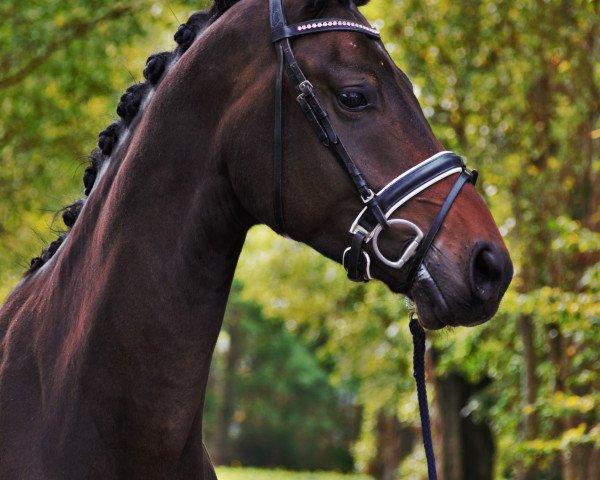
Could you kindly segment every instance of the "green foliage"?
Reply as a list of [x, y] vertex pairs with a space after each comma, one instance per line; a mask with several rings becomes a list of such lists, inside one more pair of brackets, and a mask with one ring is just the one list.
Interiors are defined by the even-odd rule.
[[236, 274], [245, 284], [243, 296], [264, 306], [266, 312], [286, 319], [286, 327], [296, 335], [315, 345], [315, 350], [321, 362], [332, 365], [331, 378], [336, 385], [360, 384], [358, 401], [364, 408], [363, 438], [355, 448], [357, 464], [362, 469], [375, 451], [372, 436], [376, 413], [382, 408], [395, 412], [402, 420], [417, 424], [418, 413], [410, 368], [412, 344], [407, 324], [408, 313], [403, 299], [389, 294], [383, 285], [374, 283], [367, 286], [348, 282], [343, 268], [301, 245], [277, 236], [264, 227], [256, 227], [249, 234]]
[[[259, 466], [283, 466], [296, 469], [327, 469], [351, 472], [353, 465], [350, 447], [357, 434], [358, 411], [352, 401], [353, 394], [338, 385], [337, 389], [330, 384], [328, 372], [311, 351], [310, 344], [290, 332], [281, 318], [265, 316], [258, 304], [240, 299], [241, 284], [236, 281], [230, 298], [223, 328], [216, 350], [206, 408], [205, 429], [208, 435], [207, 445], [211, 448], [219, 429], [228, 431], [226, 463]], [[218, 409], [232, 408], [231, 420], [219, 422]], [[226, 381], [233, 389], [228, 395], [223, 388]]]

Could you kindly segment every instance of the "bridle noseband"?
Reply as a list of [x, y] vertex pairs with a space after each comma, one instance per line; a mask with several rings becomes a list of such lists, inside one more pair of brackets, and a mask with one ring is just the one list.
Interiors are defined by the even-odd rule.
[[[349, 154], [337, 134], [326, 111], [319, 100], [313, 86], [304, 75], [293, 54], [289, 39], [298, 36], [329, 31], [350, 31], [360, 33], [374, 39], [380, 39], [379, 32], [374, 28], [347, 19], [331, 18], [320, 19], [287, 25], [281, 0], [269, 0], [271, 36], [276, 49], [278, 65], [275, 86], [274, 167], [274, 210], [276, 230], [283, 234], [285, 230], [282, 185], [283, 172], [282, 105], [283, 70], [285, 69], [298, 94], [297, 99], [304, 113], [323, 145], [328, 147], [352, 181], [365, 206], [349, 229], [353, 236], [351, 244], [344, 252], [342, 261], [350, 280], [367, 283], [371, 278], [370, 267], [371, 259], [363, 247], [373, 241], [373, 251], [380, 261], [391, 268], [401, 269], [411, 261], [410, 268], [404, 287], [410, 289], [422, 263], [455, 199], [467, 181], [475, 184], [478, 172], [467, 170], [463, 159], [454, 153], [446, 151], [435, 154], [397, 177], [377, 193], [372, 190], [362, 173]], [[412, 222], [402, 219], [390, 219], [391, 215], [406, 202], [430, 186], [455, 173], [460, 173], [426, 235]], [[414, 239], [397, 260], [390, 260], [381, 252], [378, 243], [380, 233], [396, 223], [412, 229], [415, 233]]]

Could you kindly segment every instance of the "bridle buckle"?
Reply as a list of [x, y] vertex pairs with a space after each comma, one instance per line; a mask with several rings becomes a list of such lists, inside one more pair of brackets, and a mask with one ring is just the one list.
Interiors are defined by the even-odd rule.
[[365, 196], [364, 197], [361, 193], [361, 200], [362, 200], [364, 204], [368, 204], [375, 196], [375, 194], [372, 189], [368, 188], [366, 192], [367, 195]]
[[298, 91], [300, 91], [301, 95], [310, 96], [314, 96], [314, 87], [310, 81], [306, 79], [301, 82], [298, 86]]
[[374, 230], [372, 239], [373, 249], [378, 258], [386, 265], [392, 268], [401, 269], [415, 254], [424, 236], [422, 231], [415, 223], [402, 219], [391, 219], [387, 221], [389, 225], [399, 224], [410, 228], [414, 231], [415, 236], [408, 247], [403, 251], [401, 256], [397, 261], [390, 260], [380, 251], [378, 243], [379, 235], [383, 230], [379, 224]]

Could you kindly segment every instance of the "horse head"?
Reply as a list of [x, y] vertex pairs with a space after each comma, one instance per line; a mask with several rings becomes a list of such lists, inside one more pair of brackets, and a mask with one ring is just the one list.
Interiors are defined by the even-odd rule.
[[[239, 199], [256, 222], [265, 223], [281, 233], [305, 243], [337, 262], [345, 262], [352, 280], [380, 279], [394, 292], [405, 294], [414, 300], [421, 324], [432, 330], [448, 325], [476, 325], [493, 317], [514, 272], [508, 251], [487, 206], [474, 187], [477, 172], [469, 172], [459, 157], [445, 150], [433, 133], [419, 105], [408, 77], [394, 64], [380, 39], [351, 1], [285, 1], [285, 14], [273, 11], [273, 0], [270, 13], [271, 32], [265, 2], [246, 2], [224, 14], [222, 20], [237, 29], [240, 39], [252, 37], [247, 46], [239, 43], [241, 54], [253, 59], [239, 74], [245, 93], [240, 92], [240, 109], [231, 119], [229, 131], [239, 133], [229, 148], [232, 185]], [[373, 213], [368, 204], [369, 192], [376, 193], [384, 207]], [[242, 20], [254, 17], [250, 24], [264, 26], [256, 32], [243, 31]], [[305, 110], [311, 95], [317, 97], [311, 113]], [[312, 91], [303, 91], [303, 81], [307, 79]], [[360, 191], [360, 179], [364, 179], [368, 190]], [[426, 240], [432, 242], [428, 249], [421, 247]], [[249, 165], [248, 158], [263, 159]], [[277, 119], [279, 108], [281, 112], [281, 126]], [[281, 92], [274, 87], [281, 81]], [[358, 183], [354, 166], [360, 175]]]

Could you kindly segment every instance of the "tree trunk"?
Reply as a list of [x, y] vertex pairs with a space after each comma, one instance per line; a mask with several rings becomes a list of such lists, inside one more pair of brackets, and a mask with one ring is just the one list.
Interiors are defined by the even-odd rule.
[[[536, 373], [537, 361], [535, 346], [535, 328], [531, 317], [523, 314], [519, 319], [518, 327], [523, 347], [523, 355], [524, 365], [522, 385], [523, 395], [526, 405], [530, 406], [534, 406], [538, 398], [539, 380]], [[523, 432], [523, 436], [525, 440], [533, 440], [539, 436], [539, 420], [537, 410], [533, 410], [525, 413], [521, 427]], [[541, 474], [536, 464], [526, 466], [522, 466], [519, 468], [516, 476], [517, 480], [536, 480], [541, 479]]]
[[228, 464], [231, 460], [231, 444], [229, 435], [229, 431], [235, 408], [235, 393], [234, 389], [235, 383], [235, 378], [239, 362], [241, 358], [243, 350], [241, 343], [241, 335], [238, 315], [234, 311], [228, 316], [226, 328], [230, 338], [229, 349], [226, 356], [226, 364], [223, 373], [222, 387], [217, 415], [212, 458], [214, 463], [218, 465]]
[[487, 379], [476, 384], [470, 383], [460, 373], [453, 372], [441, 377], [434, 376], [435, 362], [435, 352], [431, 356], [429, 378], [434, 378], [435, 396], [434, 401], [435, 411], [433, 422], [435, 431], [436, 455], [438, 470], [438, 476], [440, 480], [493, 480], [495, 449], [493, 433], [488, 424], [476, 422], [466, 409], [471, 397], [485, 388], [490, 383]]
[[386, 413], [382, 408], [377, 414], [376, 437], [376, 455], [371, 461], [368, 468], [369, 474], [373, 476], [378, 480], [395, 480], [396, 470], [404, 458], [409, 455], [413, 448], [415, 435], [411, 427], [401, 424], [395, 415]]

